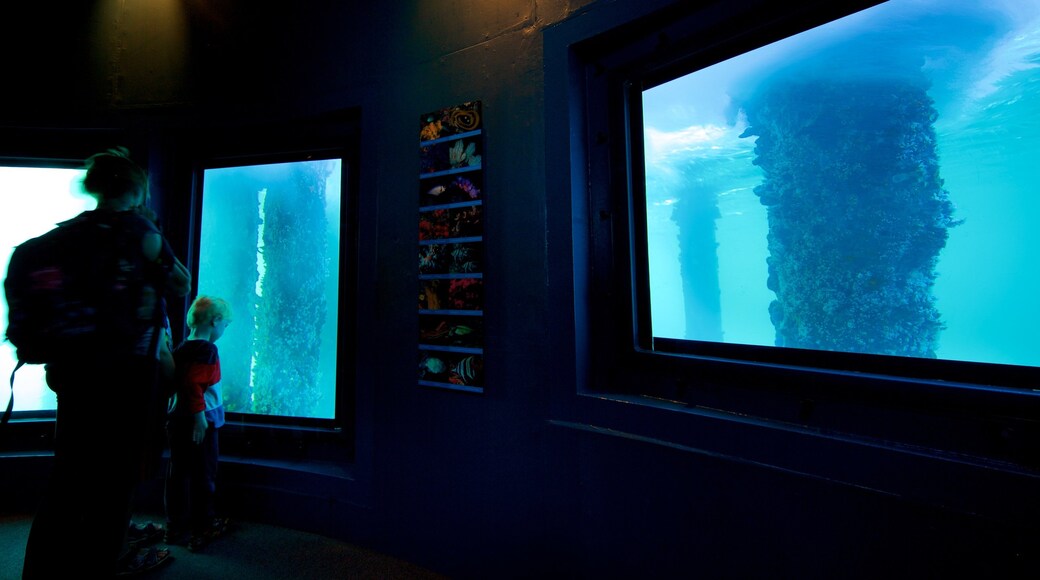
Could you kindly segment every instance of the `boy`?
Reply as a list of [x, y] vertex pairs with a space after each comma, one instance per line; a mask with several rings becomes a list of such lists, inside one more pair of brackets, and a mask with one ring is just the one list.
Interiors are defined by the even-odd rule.
[[220, 362], [215, 342], [222, 336], [231, 319], [230, 305], [221, 298], [199, 296], [191, 305], [187, 317], [190, 335], [174, 352], [177, 390], [171, 408], [168, 425], [170, 449], [170, 459], [165, 491], [167, 518], [166, 543], [186, 545], [192, 551], [200, 550], [227, 530], [228, 520], [214, 516], [215, 481], [219, 454], [218, 430], [224, 423], [224, 408], [222, 400]]

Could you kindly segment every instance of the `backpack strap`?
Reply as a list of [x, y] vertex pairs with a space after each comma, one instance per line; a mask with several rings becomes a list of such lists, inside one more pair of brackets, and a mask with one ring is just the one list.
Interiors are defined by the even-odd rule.
[[15, 374], [19, 368], [21, 368], [26, 362], [19, 360], [13, 370], [10, 377], [10, 396], [8, 404], [0, 422], [0, 425], [6, 425], [9, 421], [13, 410], [14, 388], [14, 380]]

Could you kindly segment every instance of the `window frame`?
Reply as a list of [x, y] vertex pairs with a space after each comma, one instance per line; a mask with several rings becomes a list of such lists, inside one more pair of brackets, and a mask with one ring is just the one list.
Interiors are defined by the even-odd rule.
[[[218, 130], [197, 136], [193, 148], [198, 153], [191, 160], [191, 191], [188, 244], [189, 268], [193, 276], [191, 298], [197, 294], [201, 237], [203, 174], [208, 169], [325, 159], [341, 159], [341, 189], [337, 340], [337, 368], [334, 419], [228, 413], [221, 435], [222, 456], [283, 466], [289, 460], [300, 469], [337, 475], [345, 465], [356, 461], [358, 433], [356, 363], [358, 236], [358, 124], [349, 112], [329, 119], [327, 123], [274, 123], [270, 126], [238, 128], [230, 132]], [[186, 323], [181, 323], [179, 336], [187, 337]]]
[[[221, 461], [230, 467], [229, 475], [252, 480], [264, 473], [302, 472], [349, 483], [341, 496], [364, 502], [371, 501], [371, 394], [360, 387], [357, 360], [358, 275], [360, 259], [358, 211], [360, 200], [360, 109], [337, 109], [303, 119], [267, 119], [264, 125], [214, 123], [208, 128], [190, 125], [149, 135], [120, 128], [81, 129], [0, 127], [0, 162], [29, 165], [66, 163], [76, 169], [91, 155], [117, 145], [127, 145], [134, 157], [146, 163], [153, 189], [153, 203], [163, 220], [166, 236], [198, 280], [192, 257], [197, 247], [197, 202], [195, 177], [202, 162], [209, 159], [260, 158], [304, 151], [337, 151], [343, 158], [342, 174], [339, 350], [336, 425], [318, 425], [230, 422], [221, 430]], [[5, 428], [1, 457], [46, 457], [53, 453], [55, 411], [17, 412]], [[175, 341], [183, 337], [185, 301], [170, 300], [170, 315]]]
[[[33, 169], [60, 169], [83, 170], [83, 161], [74, 159], [49, 157], [8, 157], [0, 156], [0, 166]], [[10, 422], [27, 421], [44, 421], [53, 420], [56, 415], [56, 409], [34, 409], [30, 410], [12, 410]], [[17, 395], [18, 385], [18, 375], [10, 376], [4, 374], [6, 389], [11, 396]], [[15, 381], [13, 394], [9, 389], [11, 380]], [[7, 320], [1, 320], [0, 327], [6, 329]], [[6, 277], [6, 272], [0, 272], [0, 278]], [[70, 219], [75, 215], [69, 215], [64, 219]], [[48, 388], [45, 382], [42, 388]]]
[[[84, 160], [98, 152], [117, 145], [129, 146], [132, 156], [140, 161], [146, 152], [139, 135], [115, 128], [73, 129], [38, 127], [29, 128], [1, 127], [0, 132], [0, 164], [15, 167], [48, 167], [74, 169], [82, 169]], [[54, 450], [54, 428], [57, 410], [32, 410], [28, 411], [13, 411], [9, 423], [4, 427], [3, 444], [0, 448], [0, 456], [26, 456], [49, 455]], [[3, 388], [10, 390], [10, 376], [3, 376]], [[18, 385], [16, 379], [14, 387], [17, 397]], [[4, 329], [8, 321], [4, 320], [1, 324]], [[0, 276], [7, 276], [5, 271]]]
[[[554, 414], [561, 423], [604, 424], [611, 430], [638, 426], [612, 409], [611, 401], [644, 405], [649, 418], [654, 408], [829, 437], [852, 438], [865, 444], [911, 447], [935, 454], [956, 453], [983, 464], [1032, 464], [1022, 451], [1036, 438], [1040, 404], [1036, 368], [837, 353], [821, 365], [817, 351], [709, 343], [691, 351], [656, 352], [639, 322], [649, 314], [639, 304], [647, 300], [647, 276], [640, 277], [637, 256], [647, 237], [640, 234], [637, 181], [630, 169], [641, 143], [633, 138], [633, 127], [642, 128], [638, 114], [629, 103], [642, 89], [633, 79], [654, 84], [682, 69], [701, 68], [876, 4], [877, 0], [840, 4], [810, 0], [791, 5], [754, 0], [741, 3], [649, 3], [635, 20], [619, 10], [599, 9], [600, 17], [566, 22], [547, 32], [546, 59], [562, 58], [563, 64], [547, 69], [547, 106], [549, 184], [571, 192], [568, 206], [550, 228], [555, 242], [573, 249], [549, 274], [573, 289], [574, 325], [558, 333], [557, 348], [574, 356], [576, 396], [554, 395]], [[692, 424], [668, 414], [672, 431], [661, 432], [664, 439], [687, 442]], [[938, 379], [930, 378], [936, 363], [956, 370]], [[845, 368], [849, 358], [870, 363], [852, 370]], [[1000, 383], [988, 380], [997, 366], [1003, 374]]]
[[[4, 155], [0, 152], [0, 165], [7, 167], [70, 169], [83, 170], [83, 160], [89, 155], [85, 155], [82, 159], [60, 154], [63, 152], [55, 151], [40, 151], [27, 155]], [[12, 411], [10, 417], [10, 423], [53, 422], [57, 412], [52, 407], [50, 411], [44, 408], [37, 408], [29, 411]], [[10, 380], [14, 378], [15, 382], [13, 397], [18, 395], [18, 374], [13, 376], [4, 374], [4, 382], [5, 390], [10, 394]], [[44, 437], [47, 443], [43, 448], [50, 448], [52, 437]], [[7, 320], [1, 320], [0, 327], [6, 328]], [[6, 277], [6, 272], [0, 272], [0, 278]], [[68, 214], [67, 219], [76, 216]], [[104, 151], [103, 146], [96, 151]], [[48, 388], [45, 382], [43, 388]]]
[[[840, 351], [828, 351], [758, 345], [653, 337], [651, 327], [649, 263], [641, 99], [644, 91], [742, 54], [756, 48], [826, 23], [827, 19], [804, 21], [795, 15], [765, 26], [760, 30], [720, 39], [706, 49], [694, 49], [690, 55], [678, 48], [678, 58], [636, 57], [633, 64], [622, 65], [619, 79], [611, 82], [606, 90], [622, 93], [620, 107], [628, 121], [622, 130], [628, 142], [627, 148], [614, 154], [626, 159], [628, 193], [627, 209], [623, 201], [615, 205], [615, 212], [627, 212], [630, 243], [617, 242], [614, 247], [630, 249], [628, 255], [621, 257], [632, 265], [632, 284], [624, 290], [633, 294], [633, 311], [635, 350], [640, 353], [703, 357], [826, 371], [869, 373], [877, 378], [918, 379], [928, 382], [939, 381], [968, 388], [977, 386], [1019, 389], [1030, 389], [1040, 383], [1040, 368], [995, 363], [904, 357]], [[845, 16], [877, 6], [879, 2], [868, 1], [851, 4]], [[617, 229], [619, 237], [626, 234], [624, 230]], [[621, 198], [620, 188], [613, 195]]]

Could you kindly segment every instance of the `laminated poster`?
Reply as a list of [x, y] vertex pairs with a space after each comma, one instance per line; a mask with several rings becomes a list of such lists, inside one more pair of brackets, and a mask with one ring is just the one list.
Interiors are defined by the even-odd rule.
[[482, 393], [484, 388], [483, 311], [484, 219], [483, 137], [480, 101], [473, 101], [421, 115], [419, 126], [419, 224], [417, 257], [419, 281], [418, 287], [419, 347], [417, 355], [418, 383], [423, 386]]

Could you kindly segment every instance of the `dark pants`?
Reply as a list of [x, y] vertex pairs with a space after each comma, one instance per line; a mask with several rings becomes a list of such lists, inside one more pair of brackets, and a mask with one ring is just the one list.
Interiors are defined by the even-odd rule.
[[117, 560], [124, 551], [133, 493], [139, 483], [155, 433], [154, 416], [155, 395], [152, 391], [154, 372], [145, 360], [117, 361], [48, 367], [47, 381], [58, 394], [54, 465], [44, 499], [32, 523], [25, 554], [22, 578], [93, 577], [111, 577], [115, 573]]
[[169, 528], [179, 533], [187, 531], [202, 532], [211, 526], [214, 516], [214, 501], [219, 451], [219, 430], [210, 425], [201, 444], [195, 444], [192, 440], [193, 419], [177, 417], [171, 419], [168, 426], [170, 449], [170, 458], [165, 490], [165, 505]]

